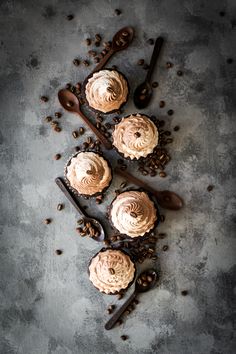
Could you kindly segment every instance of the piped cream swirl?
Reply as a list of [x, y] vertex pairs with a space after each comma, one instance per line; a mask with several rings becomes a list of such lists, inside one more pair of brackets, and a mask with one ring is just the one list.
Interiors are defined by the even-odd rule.
[[110, 182], [112, 177], [110, 168], [107, 162], [104, 158], [97, 154], [93, 152], [81, 152], [71, 159], [69, 164], [66, 169], [66, 176], [69, 181], [71, 186], [77, 190], [80, 194], [91, 195], [95, 194], [100, 192], [108, 186]]
[[115, 126], [115, 129], [113, 133], [113, 144], [117, 149], [121, 153], [127, 158], [134, 159], [138, 159], [141, 157], [145, 157], [152, 152], [158, 143], [158, 131], [155, 125], [147, 116], [139, 114], [133, 114], [125, 118], [122, 118], [121, 122]]
[[89, 267], [89, 276], [91, 281], [95, 287], [99, 289], [99, 291], [107, 293], [114, 293], [126, 288], [133, 279], [135, 273], [135, 269], [134, 265], [129, 256], [118, 250], [107, 250], [97, 254], [92, 260]]
[[118, 231], [127, 235], [131, 237], [135, 237], [142, 236], [153, 228], [156, 221], [157, 217], [156, 209], [153, 203], [145, 192], [133, 191], [128, 191], [122, 193], [116, 197], [112, 204], [111, 213], [111, 219], [113, 224]]
[[118, 110], [123, 103], [126, 102], [128, 94], [128, 87], [127, 82], [123, 75], [118, 72], [114, 70], [101, 70], [94, 73], [91, 78], [89, 78], [85, 89], [85, 93], [89, 106], [104, 113], [106, 113], [114, 110]]

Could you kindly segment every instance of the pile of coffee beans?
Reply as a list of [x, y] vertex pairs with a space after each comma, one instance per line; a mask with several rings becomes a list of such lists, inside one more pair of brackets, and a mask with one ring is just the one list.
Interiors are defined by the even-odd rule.
[[137, 282], [140, 286], [145, 288], [146, 287], [152, 283], [155, 279], [155, 274], [152, 273], [152, 271], [146, 271], [139, 275], [138, 280], [137, 278]]
[[87, 236], [90, 237], [95, 238], [99, 236], [100, 234], [100, 232], [98, 228], [93, 224], [85, 219], [81, 219], [77, 222], [80, 226], [76, 228], [76, 230], [82, 238], [83, 237]]

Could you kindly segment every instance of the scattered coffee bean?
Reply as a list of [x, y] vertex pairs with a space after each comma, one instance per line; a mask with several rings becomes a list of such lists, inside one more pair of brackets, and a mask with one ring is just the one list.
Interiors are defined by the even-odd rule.
[[163, 222], [165, 221], [165, 216], [164, 215], [160, 215], [160, 221]]
[[48, 102], [48, 97], [44, 96], [41, 96], [41, 101], [44, 102]]
[[167, 113], [169, 116], [173, 115], [174, 111], [171, 109], [167, 111]]
[[139, 300], [135, 298], [133, 301], [135, 305], [139, 304]]
[[105, 123], [105, 127], [108, 129], [111, 129], [111, 124], [109, 123]]
[[128, 336], [126, 335], [121, 335], [121, 339], [124, 341], [126, 341], [128, 338]]
[[62, 114], [61, 112], [55, 112], [55, 117], [57, 118], [61, 118]]
[[143, 67], [144, 70], [148, 70], [149, 69], [149, 65], [148, 64], [144, 64]]
[[77, 222], [78, 225], [80, 225], [84, 223], [84, 219], [79, 219]]
[[97, 52], [93, 50], [89, 50], [88, 53], [89, 56], [94, 57], [95, 57], [97, 53], [95, 53]]
[[154, 44], [154, 40], [155, 39], [152, 38], [148, 39], [147, 43], [148, 41], [148, 44], [153, 45]]
[[144, 59], [139, 59], [137, 63], [137, 65], [141, 66], [144, 65]]
[[115, 9], [115, 11], [114, 11], [117, 16], [119, 16], [121, 14], [121, 10], [119, 9]]
[[125, 181], [120, 184], [120, 188], [125, 188], [127, 186], [127, 182]]
[[84, 66], [88, 67], [89, 65], [89, 61], [87, 60], [83, 60], [82, 62]]
[[181, 293], [182, 296], [184, 296], [188, 295], [188, 291], [186, 290], [182, 290]]
[[207, 191], [210, 192], [213, 190], [214, 186], [212, 185], [210, 185], [207, 187]]
[[78, 132], [77, 131], [73, 131], [72, 134], [72, 135], [75, 139], [78, 138]]
[[70, 21], [74, 19], [74, 15], [70, 14], [71, 15], [67, 15], [67, 20]]
[[64, 205], [60, 203], [57, 205], [57, 210], [60, 211], [64, 208]]
[[179, 126], [175, 126], [174, 129], [174, 131], [177, 131], [181, 128]]
[[100, 34], [95, 34], [95, 38], [97, 41], [101, 41], [101, 39], [102, 39]]
[[58, 249], [55, 251], [57, 255], [61, 255], [63, 253], [62, 250]]
[[154, 88], [158, 87], [158, 82], [153, 82], [152, 85], [153, 89]]
[[79, 130], [79, 134], [82, 135], [84, 134], [85, 130], [83, 127], [80, 127]]
[[169, 246], [168, 248], [168, 245], [164, 245], [162, 249], [163, 249], [164, 252], [168, 250]]
[[61, 158], [61, 154], [57, 153], [59, 154], [57, 154], [54, 156], [54, 160], [59, 160]]
[[107, 312], [108, 314], [112, 314], [112, 310], [109, 308], [108, 307]]
[[109, 240], [104, 240], [103, 242], [105, 246], [109, 246], [110, 244]]
[[178, 76], [182, 76], [183, 74], [184, 73], [180, 70], [178, 70], [177, 73]]
[[166, 68], [168, 69], [173, 67], [173, 64], [170, 62], [166, 62]]
[[228, 64], [232, 64], [233, 63], [233, 59], [232, 58], [228, 58], [227, 61]]
[[44, 220], [44, 224], [48, 225], [49, 224], [50, 224], [52, 220], [49, 218], [48, 218]]
[[52, 117], [50, 116], [47, 116], [47, 118], [46, 116], [44, 120], [46, 120], [44, 121], [48, 123], [52, 121]]
[[80, 60], [79, 59], [75, 59], [74, 58], [73, 63], [75, 66], [79, 66], [80, 64]]
[[147, 280], [150, 284], [153, 280], [153, 279], [149, 274], [147, 277]]
[[56, 126], [55, 128], [54, 126], [54, 131], [59, 132], [57, 133], [61, 132], [62, 129], [60, 127]]
[[99, 63], [100, 61], [101, 60], [97, 57], [95, 57], [94, 60], [95, 63]]
[[159, 176], [163, 178], [166, 177], [166, 173], [163, 171], [162, 170], [159, 174]]
[[90, 38], [87, 38], [85, 41], [87, 46], [90, 46], [92, 42]]
[[74, 148], [75, 152], [79, 152], [80, 150], [80, 146], [77, 146]]
[[159, 107], [162, 108], [165, 106], [165, 101], [161, 100], [159, 103]]
[[122, 323], [123, 325], [123, 323], [122, 319], [119, 319], [116, 323], [119, 327]]

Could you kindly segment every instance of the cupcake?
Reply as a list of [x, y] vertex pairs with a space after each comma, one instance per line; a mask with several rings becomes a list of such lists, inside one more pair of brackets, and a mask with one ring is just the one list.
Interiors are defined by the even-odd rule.
[[107, 161], [99, 154], [94, 152], [79, 152], [72, 157], [67, 164], [65, 170], [65, 176], [70, 187], [71, 187], [79, 194], [90, 197], [103, 192], [108, 188], [111, 182], [112, 178], [112, 173]]
[[104, 249], [95, 255], [90, 262], [89, 269], [89, 276], [90, 280], [97, 289], [101, 292], [108, 294], [114, 294], [128, 288], [132, 283], [134, 279], [136, 270], [134, 264], [128, 255], [122, 251], [118, 250], [110, 249]]
[[154, 149], [157, 145], [159, 136], [158, 130], [156, 126], [146, 115], [140, 114], [133, 114], [123, 118], [122, 119], [119, 124], [116, 125], [113, 134], [113, 144], [119, 153], [126, 158], [134, 159], [138, 159], [142, 157], [146, 157], [148, 154], [152, 153]]
[[156, 225], [158, 220], [158, 213], [156, 208], [152, 200], [151, 200], [146, 192], [131, 190], [132, 191], [127, 191], [120, 194], [114, 199], [111, 205], [110, 212], [110, 217], [111, 221], [114, 226], [121, 234], [125, 234], [130, 237], [133, 238], [145, 235], [147, 233], [153, 229]]
[[93, 109], [100, 112], [105, 113], [110, 113], [119, 110], [122, 105], [127, 101], [128, 97], [129, 90], [127, 80], [121, 73], [115, 70], [104, 69], [106, 70], [101, 70], [94, 73], [88, 78], [85, 87], [85, 97], [89, 106]]

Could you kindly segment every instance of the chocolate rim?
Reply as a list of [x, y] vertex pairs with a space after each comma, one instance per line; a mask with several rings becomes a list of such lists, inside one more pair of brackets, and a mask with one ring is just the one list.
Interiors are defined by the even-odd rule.
[[[87, 106], [88, 107], [92, 110], [91, 111], [99, 114], [103, 114], [105, 115], [115, 113], [119, 111], [127, 102], [129, 98], [130, 92], [130, 88], [129, 83], [127, 78], [123, 73], [116, 69], [108, 68], [104, 68], [97, 71], [93, 72], [87, 76], [82, 85], [82, 88], [81, 93], [82, 97], [85, 101]], [[125, 101], [121, 104], [119, 108], [108, 112], [105, 112], [95, 109], [89, 105], [89, 104], [86, 97], [85, 91], [88, 81], [94, 74], [104, 70], [115, 71], [122, 75], [124, 78], [127, 84], [128, 90], [127, 96]]]
[[[87, 199], [95, 197], [105, 193], [110, 186], [112, 182], [113, 178], [113, 173], [111, 165], [109, 161], [105, 158], [101, 152], [96, 152], [92, 150], [88, 149], [89, 150], [81, 150], [70, 156], [70, 157], [67, 161], [64, 168], [64, 172], [65, 182], [70, 190], [75, 194], [78, 196], [82, 196], [86, 198]], [[92, 152], [98, 155], [104, 159], [107, 163], [109, 168], [110, 168], [111, 174], [111, 179], [109, 183], [101, 192], [97, 192], [91, 195], [89, 194], [83, 194], [78, 192], [75, 188], [71, 186], [70, 182], [67, 177], [67, 168], [70, 164], [71, 163], [71, 159], [75, 157], [79, 154], [85, 152]]]
[[[109, 220], [112, 227], [120, 234], [124, 235], [129, 239], [135, 240], [136, 239], [141, 239], [149, 236], [158, 226], [160, 222], [160, 214], [156, 199], [154, 199], [154, 197], [151, 193], [147, 191], [143, 188], [132, 188], [130, 187], [118, 194], [111, 202], [110, 206], [108, 206], [108, 210]], [[145, 192], [148, 196], [150, 200], [154, 203], [154, 205], [156, 212], [157, 219], [154, 223], [152, 228], [143, 235], [132, 237], [124, 233], [121, 233], [114, 225], [112, 221], [111, 215], [113, 203], [117, 197], [121, 194], [126, 192], [130, 192], [131, 191]]]
[[[153, 148], [152, 152], [148, 154], [145, 156], [141, 156], [138, 158], [136, 158], [136, 157], [132, 159], [129, 157], [125, 157], [123, 153], [118, 150], [117, 148], [113, 143], [114, 139], [113, 138], [113, 131], [111, 135], [112, 137], [112, 145], [114, 149], [123, 159], [128, 160], [132, 162], [138, 161], [143, 158], [144, 159], [151, 155], [156, 147], [159, 146], [159, 140], [160, 132], [158, 127], [152, 122], [155, 126], [157, 130], [158, 134], [158, 141], [157, 145]], [[126, 116], [120, 118], [123, 119], [125, 119], [131, 116], [131, 115], [136, 116], [139, 114], [146, 117], [151, 121], [152, 121], [151, 117], [149, 115], [140, 113], [132, 113]], [[116, 124], [114, 124], [114, 127], [120, 123], [120, 122]]]
[[[89, 277], [89, 279], [92, 284], [99, 292], [104, 294], [107, 295], [116, 295], [120, 293], [122, 291], [127, 291], [133, 284], [136, 278], [137, 272], [137, 267], [135, 262], [132, 256], [126, 251], [121, 248], [117, 248], [115, 249], [111, 247], [104, 247], [94, 255], [90, 260], [88, 265], [87, 270]], [[126, 288], [121, 288], [120, 291], [117, 291], [113, 293], [112, 292], [108, 293], [106, 293], [95, 286], [90, 279], [90, 274], [89, 267], [92, 261], [92, 259], [96, 257], [100, 252], [104, 252], [108, 250], [116, 251], [120, 251], [129, 257], [132, 262], [134, 266], [134, 275], [132, 281], [130, 281], [130, 282]]]

